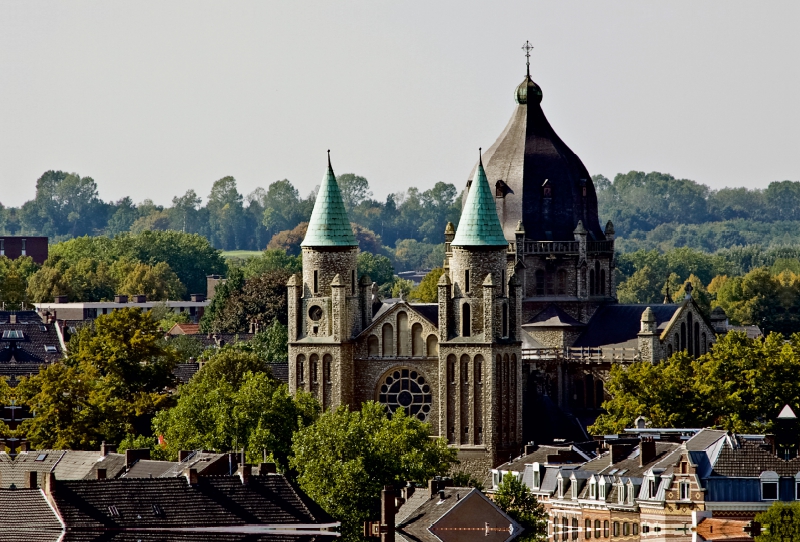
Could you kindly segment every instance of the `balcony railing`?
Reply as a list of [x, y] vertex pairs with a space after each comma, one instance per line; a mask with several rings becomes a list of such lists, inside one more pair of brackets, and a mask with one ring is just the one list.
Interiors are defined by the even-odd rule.
[[613, 249], [613, 242], [609, 241], [588, 241], [588, 252], [611, 252]]
[[542, 348], [522, 349], [522, 360], [551, 360], [562, 359], [567, 361], [596, 363], [609, 362], [630, 362], [639, 361], [641, 357], [639, 350], [635, 348], [570, 347], [562, 349], [558, 348]]
[[525, 241], [525, 253], [578, 253], [579, 249], [579, 243], [576, 241]]

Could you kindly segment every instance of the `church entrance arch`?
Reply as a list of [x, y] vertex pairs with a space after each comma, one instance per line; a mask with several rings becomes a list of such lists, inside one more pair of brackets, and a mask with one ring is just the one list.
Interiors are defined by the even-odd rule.
[[415, 417], [421, 421], [426, 421], [431, 411], [433, 394], [429, 381], [421, 371], [410, 367], [397, 367], [390, 370], [381, 377], [376, 392], [378, 402], [383, 405], [390, 416], [394, 414], [399, 408], [403, 408], [408, 416]]

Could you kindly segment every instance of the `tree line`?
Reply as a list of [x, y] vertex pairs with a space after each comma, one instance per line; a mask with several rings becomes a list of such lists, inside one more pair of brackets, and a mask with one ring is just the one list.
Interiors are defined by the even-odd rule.
[[[136, 205], [129, 196], [114, 202], [101, 200], [95, 179], [61, 171], [48, 171], [37, 180], [35, 197], [18, 208], [7, 208], [0, 204], [0, 232], [11, 235], [44, 235], [57, 242], [84, 236], [114, 237], [118, 235], [171, 230], [202, 235], [213, 247], [223, 250], [264, 250], [279, 233], [273, 247], [296, 252], [313, 208], [317, 189], [303, 197], [289, 180], [274, 181], [266, 189], [258, 188], [246, 196], [239, 192], [235, 178], [228, 176], [214, 182], [205, 201], [192, 189], [173, 198], [170, 206], [158, 205], [148, 199]], [[391, 194], [383, 201], [374, 199], [367, 180], [355, 174], [344, 174], [337, 177], [344, 202], [355, 228], [362, 231], [366, 250], [392, 257], [398, 252], [396, 263], [400, 268], [431, 267], [440, 264], [438, 255], [431, 257], [441, 243], [444, 228], [448, 221], [458, 222], [462, 203], [455, 185], [439, 182], [431, 189], [422, 191], [414, 187]]]

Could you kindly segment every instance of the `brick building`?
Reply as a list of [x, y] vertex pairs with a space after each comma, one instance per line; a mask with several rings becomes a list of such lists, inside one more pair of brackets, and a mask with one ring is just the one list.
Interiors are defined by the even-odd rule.
[[36, 264], [42, 265], [48, 259], [48, 237], [0, 236], [0, 256], [4, 256], [10, 259], [15, 259], [26, 256], [30, 256]]

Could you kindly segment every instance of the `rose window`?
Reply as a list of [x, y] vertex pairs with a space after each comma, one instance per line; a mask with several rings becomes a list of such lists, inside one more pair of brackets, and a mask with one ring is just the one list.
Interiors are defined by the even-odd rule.
[[386, 376], [380, 387], [379, 402], [385, 406], [390, 416], [399, 408], [403, 408], [407, 415], [414, 417], [422, 421], [426, 421], [431, 409], [432, 399], [431, 388], [423, 375], [412, 369], [404, 368], [395, 370]]

